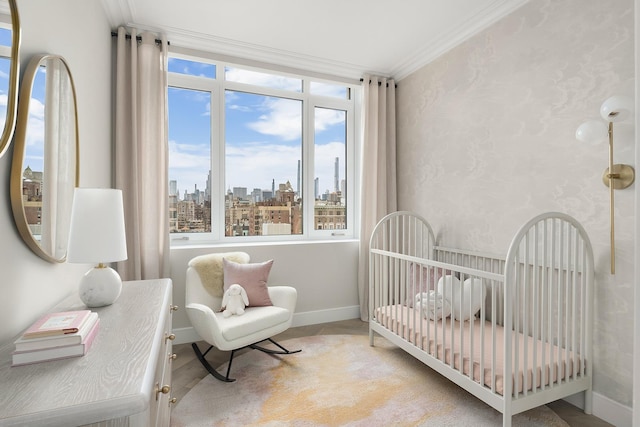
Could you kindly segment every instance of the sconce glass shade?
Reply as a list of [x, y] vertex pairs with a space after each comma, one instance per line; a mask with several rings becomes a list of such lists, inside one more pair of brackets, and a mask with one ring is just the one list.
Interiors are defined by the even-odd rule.
[[592, 120], [584, 123], [579, 126], [576, 131], [576, 138], [580, 141], [591, 145], [595, 145], [602, 142], [606, 141], [608, 137], [608, 132], [607, 125], [603, 122], [599, 120]]
[[633, 99], [626, 96], [612, 96], [604, 101], [600, 109], [601, 117], [608, 122], [616, 122], [626, 120], [633, 113], [634, 109]]
[[70, 230], [67, 261], [71, 263], [91, 263], [98, 265], [86, 273], [81, 280], [79, 288], [80, 299], [89, 307], [99, 307], [111, 304], [119, 297], [123, 283], [117, 272], [104, 264], [127, 259], [127, 254], [123, 202], [122, 191], [116, 189], [76, 188], [72, 205]]

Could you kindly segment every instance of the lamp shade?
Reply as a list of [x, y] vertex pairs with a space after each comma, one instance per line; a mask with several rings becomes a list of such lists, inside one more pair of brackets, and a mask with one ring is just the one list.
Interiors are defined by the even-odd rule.
[[122, 192], [118, 189], [92, 188], [75, 188], [71, 214], [70, 231], [67, 258], [68, 262], [75, 263], [109, 263], [127, 259], [127, 253]]
[[626, 96], [612, 96], [604, 101], [601, 107], [600, 112], [603, 119], [609, 122], [618, 122], [627, 119], [634, 111], [633, 99]]
[[599, 120], [593, 120], [582, 123], [577, 129], [576, 132], [576, 138], [580, 141], [589, 144], [594, 145], [607, 140], [608, 135], [608, 131], [607, 127], [605, 123]]

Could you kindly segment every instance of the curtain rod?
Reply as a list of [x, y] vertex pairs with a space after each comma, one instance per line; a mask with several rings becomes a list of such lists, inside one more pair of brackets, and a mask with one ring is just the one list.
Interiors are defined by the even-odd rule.
[[[378, 86], [381, 86], [382, 82], [379, 81], [378, 84]], [[362, 78], [360, 78], [360, 82], [362, 82], [365, 80]], [[387, 87], [389, 87], [389, 83], [387, 81], [386, 86]], [[373, 80], [369, 80], [369, 85], [372, 81]], [[394, 87], [397, 88], [397, 84], [395, 84]]]
[[[119, 34], [116, 32], [112, 31], [111, 34], [112, 37], [115, 37]], [[155, 41], [157, 44], [161, 44], [163, 42], [159, 39], [155, 39]], [[130, 34], [126, 34], [125, 38], [127, 39], [131, 39], [131, 35]], [[137, 41], [141, 41], [141, 36], [137, 35], [136, 38]], [[170, 43], [171, 42], [167, 41], [167, 45], [170, 45]]]

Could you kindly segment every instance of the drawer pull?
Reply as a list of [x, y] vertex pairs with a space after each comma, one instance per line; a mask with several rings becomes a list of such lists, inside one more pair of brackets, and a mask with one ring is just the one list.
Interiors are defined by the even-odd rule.
[[173, 353], [175, 354], [170, 354], [168, 355], [169, 359], [169, 361], [177, 359], [177, 354]]
[[165, 385], [160, 388], [159, 385], [159, 383], [156, 383], [155, 388], [156, 400], [160, 399], [159, 398], [159, 394], [161, 393], [163, 394], [167, 394], [171, 391], [171, 387], [169, 385]]
[[170, 308], [170, 312], [174, 312], [178, 310], [179, 306], [175, 305], [171, 305]]
[[174, 404], [177, 402], [177, 398], [174, 397], [169, 400], [169, 405]]
[[171, 341], [175, 340], [176, 337], [175, 334], [171, 333], [173, 334], [166, 334], [165, 332], [165, 342], [166, 344], [167, 340], [171, 340]]

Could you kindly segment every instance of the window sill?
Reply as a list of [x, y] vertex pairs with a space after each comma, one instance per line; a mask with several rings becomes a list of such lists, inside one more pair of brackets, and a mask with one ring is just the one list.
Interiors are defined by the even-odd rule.
[[189, 250], [207, 248], [238, 248], [251, 247], [274, 246], [295, 246], [332, 244], [351, 243], [358, 242], [359, 239], [351, 237], [338, 237], [331, 239], [319, 239], [315, 240], [311, 239], [301, 240], [271, 241], [262, 241], [252, 240], [242, 241], [224, 242], [182, 241], [178, 244], [171, 242], [170, 251]]

